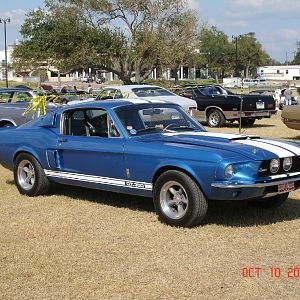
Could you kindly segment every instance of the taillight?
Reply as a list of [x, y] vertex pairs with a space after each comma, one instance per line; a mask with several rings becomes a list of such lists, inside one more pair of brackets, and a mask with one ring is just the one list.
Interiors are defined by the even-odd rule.
[[272, 103], [268, 103], [270, 104], [267, 104], [267, 108], [272, 109], [274, 108], [274, 105]]

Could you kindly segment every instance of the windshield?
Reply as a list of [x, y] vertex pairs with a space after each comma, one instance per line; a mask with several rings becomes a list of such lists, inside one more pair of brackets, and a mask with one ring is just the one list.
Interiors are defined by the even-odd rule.
[[137, 105], [132, 105], [119, 107], [114, 110], [125, 129], [127, 130], [128, 134], [132, 136], [153, 133], [185, 131], [205, 131], [205, 129], [195, 120], [188, 115], [180, 106], [169, 104], [141, 104]]
[[132, 90], [136, 96], [141, 97], [150, 97], [167, 96], [175, 96], [175, 94], [167, 90], [163, 89], [159, 87], [142, 87], [138, 88], [133, 88]]

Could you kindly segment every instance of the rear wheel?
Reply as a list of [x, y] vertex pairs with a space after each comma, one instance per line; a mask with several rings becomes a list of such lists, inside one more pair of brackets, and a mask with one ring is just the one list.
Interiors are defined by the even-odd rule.
[[47, 192], [50, 184], [41, 166], [37, 160], [32, 156], [28, 154], [24, 153], [17, 156], [15, 161], [14, 170], [14, 179], [18, 189], [20, 193], [30, 196], [35, 196], [43, 194]]
[[241, 120], [242, 123], [240, 123], [244, 126], [248, 126], [247, 127], [253, 126], [255, 122], [255, 118], [246, 118]]
[[9, 122], [5, 122], [1, 124], [0, 123], [0, 127], [5, 127], [3, 128], [7, 127], [11, 127], [15, 126], [15, 125]]
[[255, 207], [267, 209], [271, 209], [276, 208], [283, 204], [287, 199], [289, 195], [289, 193], [283, 193], [285, 194], [281, 194], [267, 198], [263, 199], [259, 199], [251, 201], [250, 204]]
[[194, 180], [184, 173], [176, 170], [171, 170], [160, 175], [155, 184], [154, 191], [154, 205], [157, 213], [161, 221], [170, 225], [174, 226], [191, 227], [200, 224], [203, 220], [206, 214], [208, 207], [208, 203], [202, 192]]
[[223, 114], [219, 110], [215, 109], [209, 111], [207, 117], [207, 122], [210, 127], [221, 127], [225, 125], [226, 121], [226, 120]]

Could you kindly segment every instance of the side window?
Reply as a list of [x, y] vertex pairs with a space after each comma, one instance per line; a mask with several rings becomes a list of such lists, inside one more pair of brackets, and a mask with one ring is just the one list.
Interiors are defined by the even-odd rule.
[[210, 95], [210, 91], [208, 87], [206, 87], [199, 90], [203, 93], [202, 94], [206, 95]]
[[120, 134], [112, 119], [110, 117], [106, 110], [102, 109], [86, 109], [82, 110], [73, 110], [65, 113], [64, 119], [64, 123], [63, 134], [77, 136], [100, 137], [120, 137]]
[[113, 99], [111, 95], [109, 94], [111, 94], [111, 90], [110, 89], [107, 89], [103, 90], [100, 92], [98, 98], [97, 96], [97, 100]]
[[124, 97], [120, 90], [116, 89], [115, 91], [114, 89], [114, 99], [120, 99], [124, 98]]
[[102, 91], [101, 91], [99, 95], [101, 100], [111, 99], [124, 98], [124, 97], [121, 92], [120, 90], [114, 89], [106, 89]]
[[14, 92], [14, 93], [12, 101], [15, 102], [29, 102], [32, 98], [32, 97], [29, 93], [21, 91], [18, 91]]
[[2, 103], [11, 102], [12, 98], [12, 93], [7, 92], [4, 92], [0, 93], [0, 103]]
[[188, 98], [192, 98], [193, 96], [193, 90], [189, 89], [182, 89], [184, 90], [180, 90], [176, 91], [176, 94], [180, 95], [180, 96]]

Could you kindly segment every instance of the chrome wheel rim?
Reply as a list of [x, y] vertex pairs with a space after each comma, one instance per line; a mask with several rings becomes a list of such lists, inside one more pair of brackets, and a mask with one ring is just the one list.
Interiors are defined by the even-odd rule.
[[215, 112], [215, 113], [210, 114], [209, 118], [209, 122], [210, 124], [215, 126], [219, 124], [220, 120], [219, 114]]
[[35, 183], [35, 171], [33, 165], [30, 161], [26, 160], [24, 160], [20, 162], [20, 163], [17, 170], [17, 176], [19, 185], [25, 190], [29, 190], [32, 189]]
[[160, 202], [162, 210], [164, 213], [166, 215], [170, 218], [175, 219], [179, 219], [183, 217], [186, 213], [188, 208], [188, 197], [186, 191], [183, 186], [179, 183], [175, 181], [170, 181], [166, 183], [165, 183], [162, 188], [160, 192]]

